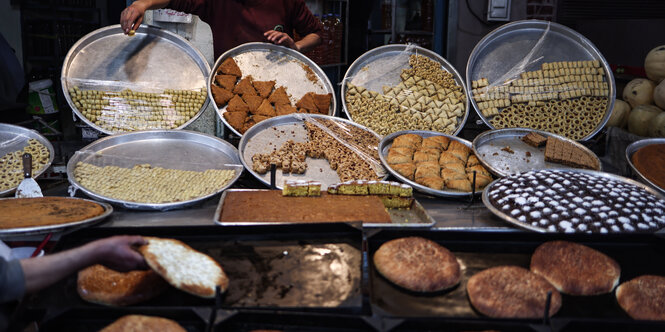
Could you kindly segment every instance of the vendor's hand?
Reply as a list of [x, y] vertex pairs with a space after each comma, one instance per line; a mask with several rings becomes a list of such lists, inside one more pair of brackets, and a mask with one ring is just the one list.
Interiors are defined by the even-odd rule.
[[115, 236], [95, 241], [88, 244], [93, 247], [99, 263], [119, 272], [141, 269], [146, 269], [147, 265], [142, 255], [136, 249], [137, 247], [148, 243], [142, 236]]
[[267, 39], [269, 41], [277, 45], [285, 46], [299, 51], [298, 47], [291, 37], [287, 33], [271, 30], [264, 33], [264, 35]]
[[142, 22], [144, 17], [145, 12], [147, 8], [141, 1], [136, 1], [122, 11], [120, 19], [121, 28], [125, 34], [129, 34], [130, 30], [136, 31]]

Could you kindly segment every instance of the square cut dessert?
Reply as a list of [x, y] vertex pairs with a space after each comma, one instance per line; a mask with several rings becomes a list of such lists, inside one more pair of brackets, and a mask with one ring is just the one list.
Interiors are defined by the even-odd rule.
[[530, 132], [530, 133], [522, 137], [522, 141], [529, 145], [536, 147], [538, 147], [544, 144], [547, 140], [547, 138], [543, 136], [533, 132]]
[[338, 189], [338, 194], [353, 195], [367, 195], [369, 194], [367, 181], [359, 180], [350, 181], [344, 182], [339, 184]]
[[411, 197], [404, 197], [385, 195], [378, 196], [386, 208], [393, 209], [410, 209], [414, 199]]
[[321, 183], [317, 181], [293, 180], [286, 180], [282, 192], [283, 196], [294, 196], [298, 197], [309, 196], [321, 196]]
[[368, 186], [369, 194], [372, 195], [386, 195], [390, 194], [390, 182], [386, 181], [368, 181]]

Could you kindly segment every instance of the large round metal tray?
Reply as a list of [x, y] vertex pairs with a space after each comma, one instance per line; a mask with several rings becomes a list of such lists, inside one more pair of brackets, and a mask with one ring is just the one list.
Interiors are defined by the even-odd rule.
[[[419, 191], [435, 196], [446, 197], [463, 197], [472, 195], [472, 192], [466, 192], [455, 190], [436, 190], [420, 184], [408, 179], [392, 169], [388, 163], [386, 158], [392, 145], [393, 140], [397, 137], [404, 134], [415, 134], [425, 138], [435, 136], [444, 136], [462, 143], [471, 148], [472, 146], [471, 142], [458, 137], [437, 132], [432, 131], [412, 130], [406, 131], [399, 131], [386, 136], [382, 139], [379, 145], [379, 155], [384, 166], [390, 173], [402, 182], [410, 185]], [[478, 190], [477, 194], [481, 194]]]
[[[210, 72], [210, 67], [202, 54], [185, 39], [171, 32], [154, 26], [141, 25], [132, 37], [125, 35], [119, 25], [112, 25], [94, 31], [84, 36], [71, 47], [64, 61], [61, 74], [63, 93], [69, 105], [76, 115], [88, 125], [101, 132], [109, 135], [114, 133], [99, 126], [85, 117], [77, 108], [70, 97], [68, 90], [78, 82], [82, 82], [103, 90], [120, 91], [127, 88], [138, 89], [147, 92], [155, 92], [152, 90], [177, 89], [182, 90], [203, 89]], [[207, 107], [209, 100], [207, 99], [194, 117], [176, 129], [184, 128], [198, 118]]]
[[[98, 204], [104, 208], [104, 212], [97, 216], [78, 221], [60, 224], [34, 227], [15, 228], [5, 229], [0, 229], [0, 238], [15, 236], [29, 236], [61, 231], [68, 231], [93, 225], [103, 220], [113, 212], [113, 207], [109, 204], [88, 199], [71, 197], [67, 199], [80, 200], [84, 200]], [[13, 198], [1, 198], [4, 199], [15, 199]]]
[[[270, 186], [270, 172], [261, 175], [252, 169], [252, 156], [258, 153], [268, 153], [280, 148], [288, 139], [297, 142], [308, 142], [307, 132], [304, 126], [303, 118], [308, 117], [331, 120], [347, 126], [354, 126], [370, 132], [380, 140], [380, 136], [369, 129], [347, 120], [329, 116], [312, 114], [297, 114], [292, 114], [274, 117], [260, 122], [249, 129], [241, 139], [238, 147], [242, 163], [250, 173], [265, 185]], [[284, 173], [277, 168], [275, 179], [275, 185], [278, 189], [282, 189], [285, 180], [305, 180], [318, 181], [322, 183], [322, 189], [325, 190], [329, 185], [341, 182], [335, 170], [331, 169], [327, 159], [308, 158], [306, 159], [307, 165], [307, 171], [303, 174]], [[383, 180], [388, 176], [387, 172]]]
[[[69, 161], [67, 167], [67, 173], [70, 183], [92, 198], [130, 209], [149, 210], [159, 210], [163, 211], [187, 207], [214, 196], [231, 186], [240, 176], [242, 172], [241, 162], [236, 148], [229, 143], [216, 137], [197, 132], [189, 131], [149, 130], [151, 131], [140, 131], [111, 136], [100, 139], [79, 150]], [[130, 168], [137, 164], [148, 163], [156, 167], [197, 171], [203, 171], [207, 169], [235, 169], [235, 176], [225, 186], [208, 195], [185, 201], [166, 203], [146, 203], [134, 202], [116, 199], [94, 192], [84, 187], [77, 181], [74, 173], [77, 162], [86, 162], [100, 165], [102, 161], [120, 167]]]
[[665, 138], [651, 138], [637, 141], [629, 145], [626, 149], [625, 156], [628, 163], [633, 172], [638, 179], [642, 182], [652, 187], [658, 191], [665, 196], [665, 188], [661, 188], [651, 181], [644, 176], [635, 166], [632, 161], [632, 155], [640, 149], [649, 145], [658, 144], [665, 144]]
[[[485, 36], [474, 48], [468, 60], [466, 71], [466, 84], [470, 87], [472, 81], [482, 78], [487, 78], [490, 83], [495, 82], [511, 69], [529, 57], [529, 53], [533, 50], [530, 60], [524, 70], [529, 71], [540, 69], [542, 63], [558, 61], [599, 60], [604, 68], [609, 89], [607, 110], [602, 120], [592, 132], [580, 140], [585, 141], [592, 137], [601, 130], [609, 119], [615, 99], [616, 88], [611, 69], [600, 51], [587, 39], [577, 32], [563, 25], [551, 22], [538, 20], [525, 20], [508, 23], [494, 30]], [[470, 100], [478, 115], [489, 128], [495, 129], [479, 109], [477, 103], [473, 99], [471, 88], [467, 92], [467, 100]], [[540, 44], [537, 43], [546, 31], [547, 35]]]
[[[346, 73], [342, 82], [341, 91], [342, 106], [344, 111], [349, 119], [353, 119], [347, 108], [345, 97], [346, 93], [347, 83], [362, 86], [369, 90], [382, 93], [382, 89], [383, 85], [394, 86], [401, 82], [400, 76], [402, 69], [406, 69], [409, 67], [408, 58], [411, 54], [416, 54], [426, 56], [432, 60], [440, 63], [443, 69], [454, 75], [456, 83], [461, 86], [464, 93], [468, 96], [467, 87], [462, 78], [452, 64], [438, 54], [427, 49], [417, 46], [401, 44], [392, 44], [375, 48], [365, 53], [355, 60]], [[469, 101], [467, 96], [465, 104], [465, 111], [463, 117], [459, 119], [458, 126], [452, 135], [457, 135], [462, 129], [468, 117], [469, 111]], [[395, 58], [406, 55], [403, 66], [396, 68], [393, 66], [386, 66], [387, 63], [394, 63]], [[369, 73], [374, 77], [380, 77], [380, 79], [368, 80], [366, 76], [363, 72]], [[408, 50], [409, 53], [404, 53]]]
[[[549, 231], [539, 227], [535, 227], [530, 224], [524, 223], [503, 212], [495, 207], [490, 201], [489, 197], [489, 193], [494, 185], [501, 179], [496, 179], [485, 188], [482, 195], [482, 200], [485, 206], [495, 215], [507, 222], [516, 226], [524, 229], [541, 233], [545, 233]], [[650, 187], [644, 184], [634, 180], [613, 174], [604, 172], [587, 170], [573, 169], [557, 169], [556, 171], [564, 172], [579, 173], [585, 173], [599, 177], [607, 178], [613, 180], [626, 183], [631, 184], [643, 189], [649, 193], [654, 195], [660, 199], [665, 201], [665, 197], [657, 191]]]
[[[285, 87], [293, 106], [304, 95], [309, 92], [320, 94], [332, 93], [331, 107], [328, 115], [335, 115], [337, 104], [334, 88], [324, 71], [313, 61], [301, 53], [289, 48], [269, 43], [253, 42], [240, 45], [223, 53], [214, 64], [212, 74], [207, 81], [207, 85], [209, 100], [214, 101], [210, 86], [214, 81], [214, 76], [222, 62], [230, 57], [234, 58], [244, 77], [251, 75], [256, 81], [276, 81], [275, 88], [281, 86]], [[220, 108], [212, 102], [222, 122], [236, 135], [243, 136], [229, 124], [223, 116], [226, 111], [226, 105]], [[303, 65], [309, 66], [318, 80], [314, 82], [309, 80]]]
[[[573, 145], [591, 155], [597, 161], [600, 168], [599, 171], [602, 171], [602, 166], [600, 161], [594, 153], [583, 145], [573, 140], [556, 134], [532, 129], [522, 128], [507, 128], [505, 129], [497, 129], [484, 132], [477, 136], [472, 143], [474, 153], [482, 164], [491, 172], [495, 175], [501, 177], [513, 174], [542, 169], [572, 169], [572, 167], [557, 163], [550, 162], [546, 162], [544, 154], [545, 147], [533, 147], [523, 142], [521, 138], [529, 133], [533, 132], [546, 137], [552, 137], [564, 141]], [[515, 152], [511, 154], [500, 149], [509, 146]], [[528, 151], [530, 156], [525, 156]]]
[[[37, 178], [49, 168], [54, 159], [54, 149], [50, 141], [36, 131], [19, 126], [4, 123], [0, 123], [0, 157], [10, 152], [21, 150], [27, 146], [29, 139], [35, 139], [47, 148], [49, 152], [49, 157], [48, 161], [44, 167], [36, 172], [33, 173], [33, 178]], [[14, 192], [19, 185], [2, 191], [0, 191], [0, 197], [8, 195]]]

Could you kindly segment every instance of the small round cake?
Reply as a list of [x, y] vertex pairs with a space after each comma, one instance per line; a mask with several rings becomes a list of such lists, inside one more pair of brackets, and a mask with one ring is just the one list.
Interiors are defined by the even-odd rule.
[[562, 302], [561, 294], [549, 283], [544, 278], [518, 266], [499, 266], [484, 270], [472, 276], [467, 283], [467, 292], [471, 303], [476, 310], [485, 315], [495, 318], [542, 318], [545, 311], [548, 291], [552, 293], [549, 315], [553, 315], [560, 309]]
[[139, 270], [126, 272], [118, 272], [98, 264], [89, 267], [78, 272], [77, 285], [77, 291], [80, 297], [86, 301], [99, 304], [111, 306], [125, 306], [146, 301], [159, 295], [169, 285], [158, 274], [151, 270], [147, 270], [143, 271]]
[[378, 272], [390, 281], [406, 289], [417, 292], [434, 292], [444, 290], [452, 287], [459, 283], [461, 276], [461, 269], [454, 254], [447, 249], [435, 242], [421, 237], [407, 237], [389, 241], [383, 244], [374, 254], [373, 261]]
[[665, 320], [665, 277], [650, 275], [643, 275], [621, 284], [616, 291], [616, 297], [619, 304], [626, 312], [629, 316], [635, 319], [646, 320]]
[[603, 253], [586, 246], [566, 241], [550, 241], [539, 246], [532, 255], [530, 268], [532, 272], [542, 276], [562, 293], [573, 295], [597, 295], [611, 292], [618, 284], [621, 270], [617, 262]]

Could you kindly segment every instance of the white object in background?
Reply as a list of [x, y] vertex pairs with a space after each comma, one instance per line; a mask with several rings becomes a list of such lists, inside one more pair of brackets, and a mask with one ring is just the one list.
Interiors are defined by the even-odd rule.
[[[11, 249], [11, 254], [9, 260], [18, 260], [23, 259], [30, 258], [32, 254], [36, 249], [36, 247], [18, 247]], [[43, 256], [44, 254], [44, 250], [41, 250], [37, 256], [35, 257]]]
[[170, 9], [158, 9], [153, 11], [153, 20], [162, 22], [183, 23], [192, 23], [192, 15]]
[[8, 261], [11, 255], [11, 248], [8, 247], [4, 242], [0, 241], [0, 257], [7, 261]]

